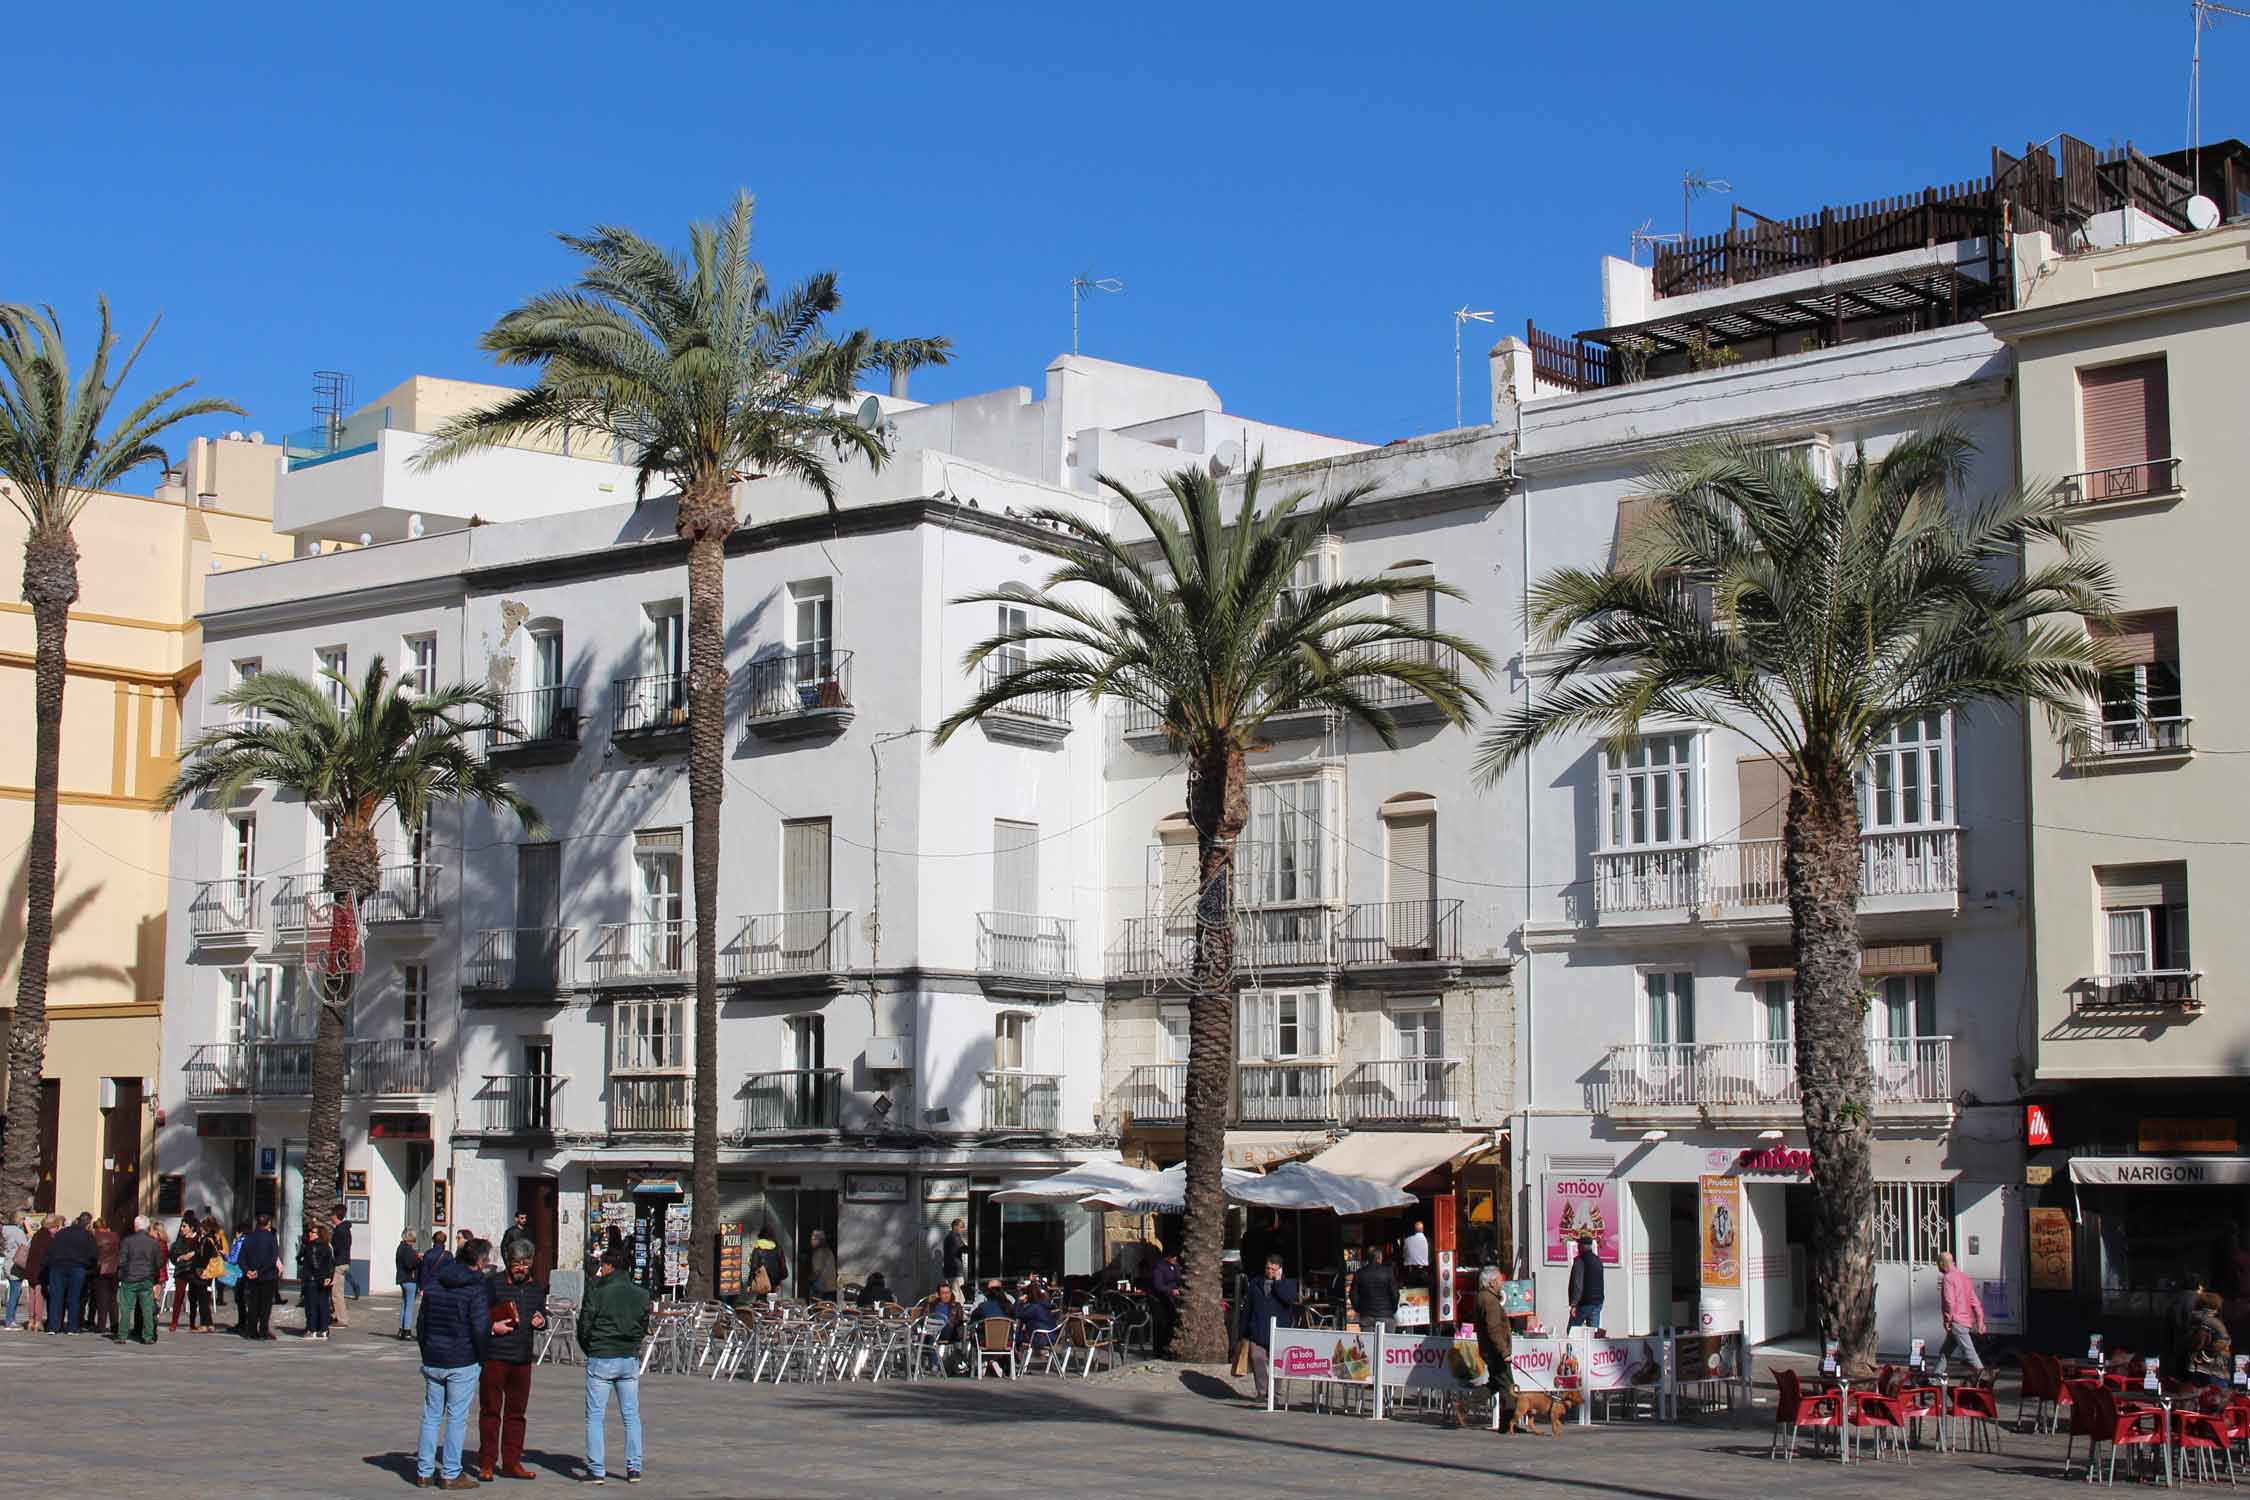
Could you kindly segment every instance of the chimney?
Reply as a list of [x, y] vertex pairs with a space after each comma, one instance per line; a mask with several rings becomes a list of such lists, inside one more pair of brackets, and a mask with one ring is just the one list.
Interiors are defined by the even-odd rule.
[[894, 369], [891, 373], [889, 395], [895, 399], [904, 400], [908, 398], [908, 373], [904, 368]]

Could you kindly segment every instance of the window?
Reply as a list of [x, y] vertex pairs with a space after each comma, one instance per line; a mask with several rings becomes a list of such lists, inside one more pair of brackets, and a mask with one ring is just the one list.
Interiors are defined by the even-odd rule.
[[428, 970], [426, 964], [401, 964], [398, 969], [402, 994], [402, 1038], [409, 1042], [426, 1042], [429, 1038], [429, 1007]]
[[1411, 1060], [1437, 1059], [1444, 1057], [1442, 1011], [1434, 998], [1395, 1002], [1390, 1009], [1392, 1055], [1398, 1059]]
[[682, 967], [684, 942], [682, 865], [683, 843], [680, 829], [636, 831], [634, 855], [639, 931], [637, 959], [648, 972], [672, 972]]
[[1385, 807], [1382, 817], [1385, 837], [1385, 876], [1391, 902], [1428, 903], [1436, 897], [1435, 844], [1436, 812]]
[[[233, 661], [231, 688], [240, 689], [259, 676], [262, 670], [262, 658], [246, 658]], [[256, 728], [263, 724], [263, 712], [259, 708], [246, 706], [235, 711], [236, 722], [243, 727]]]
[[1392, 618], [1414, 628], [1432, 630], [1436, 628], [1437, 595], [1429, 561], [1416, 559], [1396, 564], [1386, 571], [1386, 581], [1420, 585], [1388, 599], [1388, 612]]
[[2151, 973], [2181, 972], [2191, 969], [2186, 868], [2182, 863], [2106, 867], [2096, 872], [2102, 910], [2104, 974], [2116, 978]]
[[647, 628], [643, 645], [646, 673], [653, 677], [676, 678], [685, 672], [684, 616], [680, 600], [672, 599], [645, 605]]
[[346, 707], [349, 698], [348, 683], [348, 649], [342, 646], [320, 648], [316, 651], [317, 669], [323, 678], [322, 687], [329, 704], [340, 712]]
[[555, 624], [532, 629], [530, 659], [531, 686], [534, 690], [545, 692], [560, 687], [564, 681], [564, 638], [561, 625]]
[[553, 1078], [553, 1045], [551, 1039], [542, 1036], [524, 1039], [523, 1060], [526, 1086], [524, 1096], [525, 1109], [524, 1124], [529, 1131], [552, 1130]]
[[994, 853], [994, 911], [1005, 914], [1032, 914], [1038, 911], [1038, 869], [1039, 831], [1036, 823], [996, 819], [993, 825]]
[[1880, 1037], [1896, 1040], [1938, 1035], [1935, 993], [1936, 975], [1891, 975], [1882, 979], [1878, 991], [1878, 1002], [1871, 1010], [1871, 1021]]
[[232, 814], [229, 819], [230, 849], [230, 874], [234, 880], [236, 899], [247, 902], [257, 876], [257, 819], [255, 814]]
[[2184, 748], [2185, 738], [2176, 610], [2164, 610], [2121, 616], [2116, 629], [2094, 631], [2117, 663], [2103, 674], [2098, 748], [2105, 753]]
[[1240, 1006], [1241, 1055], [1244, 1061], [1277, 1061], [1328, 1056], [1327, 991], [1317, 988], [1244, 992]]
[[1341, 824], [1340, 787], [1325, 776], [1301, 779], [1259, 781], [1250, 786], [1250, 854], [1248, 874], [1253, 905], [1319, 904], [1339, 899], [1341, 890], [1338, 832]]
[[[1026, 644], [1019, 643], [1006, 646], [994, 653], [995, 669], [1002, 677], [1011, 676], [1024, 670], [1029, 665], [1029, 650]], [[1001, 604], [998, 608], [998, 632], [1003, 635], [1028, 629], [1030, 622], [1029, 610], [1021, 605]]]
[[1025, 1071], [1031, 1053], [1030, 1042], [1033, 1017], [1016, 1011], [1000, 1014], [995, 1020], [994, 1041], [994, 1066], [996, 1071]]
[[1793, 983], [1786, 979], [1767, 979], [1760, 983], [1761, 1038], [1770, 1043], [1785, 1043], [1791, 1040], [1793, 1029]]
[[825, 1035], [824, 1016], [817, 1012], [787, 1017], [786, 1028], [789, 1036], [794, 1068], [801, 1071], [813, 1071], [825, 1068]]
[[402, 638], [402, 667], [399, 686], [402, 692], [414, 694], [434, 693], [437, 683], [437, 641], [433, 633], [408, 634]]
[[305, 864], [311, 884], [317, 886], [325, 869], [328, 852], [334, 841], [336, 833], [336, 818], [333, 812], [318, 807], [308, 808], [309, 816], [308, 846]]
[[791, 585], [791, 649], [794, 660], [794, 681], [800, 685], [826, 682], [834, 678], [834, 601], [830, 582], [824, 579]]
[[686, 1001], [674, 998], [622, 1000], [615, 1005], [613, 1019], [615, 1042], [613, 1071], [619, 1074], [684, 1072], [688, 1065], [686, 1038]]
[[1693, 973], [1682, 971], [1643, 971], [1640, 975], [1643, 992], [1643, 1040], [1654, 1045], [1689, 1045], [1696, 1041], [1694, 979]]
[[1943, 827], [1950, 823], [1950, 718], [1944, 714], [1930, 714], [1898, 726], [1870, 756], [1858, 775], [1858, 786], [1862, 827], [1871, 832], [1905, 828]]
[[1294, 567], [1290, 583], [1282, 590], [1276, 605], [1276, 615], [1296, 609], [1313, 590], [1333, 581], [1340, 552], [1340, 544], [1335, 538], [1323, 537]]
[[2079, 371], [2084, 473], [2079, 480], [2080, 499], [2088, 501], [2127, 499], [2167, 492], [2175, 487], [2169, 420], [2167, 371], [2163, 357]]
[[1186, 1064], [1190, 1046], [1190, 1013], [1186, 1006], [1167, 1005], [1160, 1009], [1161, 1041], [1158, 1061], [1169, 1064]]
[[1607, 815], [1605, 827], [1606, 847], [1611, 850], [1692, 845], [1700, 839], [1700, 736], [1690, 732], [1637, 739], [1623, 751], [1605, 750], [1604, 793]]
[[222, 970], [223, 1035], [228, 1043], [237, 1045], [257, 1040], [261, 1033], [259, 1007], [258, 973], [247, 966]]

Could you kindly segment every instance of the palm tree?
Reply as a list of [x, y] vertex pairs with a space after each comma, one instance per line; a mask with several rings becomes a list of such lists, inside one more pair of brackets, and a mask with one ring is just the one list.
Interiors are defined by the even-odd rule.
[[[1870, 1056], [1865, 1037], [1857, 907], [1861, 878], [1859, 780], [1869, 756], [1898, 727], [1983, 704], [2039, 703], [2058, 723], [2078, 719], [2097, 690], [2102, 656], [2081, 625], [2110, 619], [2108, 570], [2080, 544], [2074, 523], [2051, 492], [2014, 489], [1957, 512], [1947, 502], [1964, 481], [1974, 445], [1943, 428], [1904, 439], [1877, 462], [1857, 452], [1830, 489], [1799, 459], [1733, 442], [1703, 443], [1646, 482], [1652, 518], [1608, 570], [1558, 569], [1532, 586], [1527, 617], [1537, 641], [1558, 651], [1536, 701], [1501, 715], [1486, 731], [1478, 764], [1489, 780], [1557, 734], [1597, 729], [1622, 742], [1649, 720], [1739, 731], [1777, 760], [1789, 783], [1784, 829], [1784, 872], [1795, 966], [1796, 1064], [1813, 1164], [1813, 1276], [1818, 1322], [1852, 1369], [1874, 1356]], [[2020, 552], [2029, 537], [2059, 544], [2057, 560], [2022, 574]]]
[[[58, 792], [68, 610], [80, 595], [74, 522], [96, 495], [145, 465], [169, 463], [157, 439], [180, 421], [241, 409], [218, 398], [179, 399], [193, 380], [163, 386], [112, 419], [112, 409], [156, 327], [154, 321], [112, 370], [117, 347], [106, 299], [101, 299], [92, 361], [75, 376], [53, 308], [0, 305], [0, 480], [0, 493], [27, 523], [22, 593], [34, 616], [35, 762], [32, 826], [26, 857], [28, 905], [8, 1061], [8, 1101], [27, 1109], [39, 1098], [47, 1034], [46, 1003], [54, 925]], [[39, 1132], [21, 1120], [0, 1149], [0, 1213], [14, 1217], [29, 1209], [38, 1184]]]
[[1222, 513], [1220, 483], [1196, 467], [1166, 477], [1167, 508], [1107, 476], [1101, 482], [1134, 514], [1153, 540], [1139, 545], [1068, 510], [1037, 510], [1029, 518], [1057, 529], [1073, 547], [1039, 593], [1015, 586], [954, 601], [1019, 605], [1038, 611], [1022, 628], [1001, 630], [966, 653], [972, 671], [995, 652], [1041, 647], [942, 723], [936, 741], [1014, 701], [1054, 694], [1114, 697], [1154, 715], [1187, 767], [1187, 813], [1197, 835], [1199, 889], [1190, 988], [1190, 1039], [1184, 1102], [1186, 1173], [1184, 1359], [1224, 1359], [1228, 1336], [1221, 1313], [1222, 1169], [1233, 1050], [1236, 840], [1249, 817], [1246, 762], [1271, 714], [1314, 706], [1340, 711], [1395, 745], [1395, 723], [1377, 698], [1386, 684], [1426, 697], [1456, 726], [1484, 701], [1452, 658], [1488, 672], [1492, 663], [1483, 648], [1386, 609], [1388, 601], [1430, 592], [1463, 598], [1458, 589], [1423, 578], [1357, 578], [1299, 586], [1299, 568], [1369, 485], [1308, 506], [1309, 491], [1292, 492], [1260, 512], [1263, 461], [1249, 470], [1231, 527]]
[[486, 332], [481, 345], [502, 364], [536, 369], [538, 383], [519, 394], [447, 424], [418, 462], [436, 466], [491, 447], [575, 433], [607, 433], [634, 451], [640, 500], [659, 482], [677, 493], [677, 532], [689, 543], [687, 607], [689, 763], [696, 953], [691, 1296], [709, 1296], [715, 1283], [718, 1219], [718, 899], [721, 811], [725, 774], [725, 542], [740, 523], [734, 487], [744, 481], [775, 475], [798, 479], [836, 506], [832, 462], [854, 455], [877, 467], [888, 457], [881, 437], [854, 421], [848, 406], [857, 378], [876, 369], [899, 373], [950, 359], [946, 339], [881, 340], [861, 329], [830, 339], [824, 323], [841, 304], [834, 272], [820, 272], [778, 297], [751, 252], [753, 200], [739, 192], [725, 222], [692, 225], [688, 257], [675, 256], [625, 228], [597, 227], [589, 236], [559, 236], [587, 264], [574, 288], [537, 294]]
[[356, 685], [331, 672], [313, 680], [287, 671], [262, 672], [212, 700], [238, 712], [194, 741], [162, 801], [170, 808], [199, 795], [223, 810], [255, 782], [297, 793], [331, 830], [321, 879], [329, 904], [325, 930], [307, 932], [307, 982], [318, 982], [306, 1144], [304, 1223], [325, 1223], [340, 1176], [346, 1033], [363, 945], [362, 913], [382, 882], [382, 856], [376, 830], [387, 813], [404, 829], [424, 828], [435, 807], [461, 801], [514, 815], [527, 831], [539, 830], [538, 814], [481, 753], [480, 738], [502, 721], [500, 696], [492, 689], [460, 683], [418, 693], [393, 680], [379, 655]]

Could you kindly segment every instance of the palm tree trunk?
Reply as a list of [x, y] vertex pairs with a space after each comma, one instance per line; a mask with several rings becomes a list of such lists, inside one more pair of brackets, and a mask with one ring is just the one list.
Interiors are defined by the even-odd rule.
[[688, 1296], [703, 1300], [715, 1295], [719, 1205], [718, 1164], [718, 907], [726, 716], [724, 544], [735, 523], [731, 488], [721, 480], [683, 497], [678, 528], [688, 537], [689, 789], [691, 807], [695, 958], [694, 1075], [692, 1106], [692, 1198]]
[[1817, 1323], [1824, 1337], [1838, 1341], [1841, 1366], [1854, 1375], [1872, 1374], [1876, 1350], [1872, 1231], [1875, 1193], [1871, 1157], [1871, 1080], [1858, 926], [1861, 855], [1858, 813], [1850, 771], [1830, 770], [1790, 794], [1784, 870], [1793, 929], [1797, 1069], [1813, 1169], [1812, 1283]]
[[[346, 1086], [348, 1024], [358, 976], [351, 966], [332, 962], [324, 973], [308, 963], [306, 977], [318, 996], [311, 1060], [304, 1180], [303, 1222], [293, 1230], [301, 1236], [305, 1225], [326, 1224], [337, 1197], [343, 1157], [343, 1105]], [[364, 952], [362, 914], [381, 883], [381, 850], [365, 810], [343, 816], [323, 856], [323, 885], [333, 905], [325, 938], [333, 960], [349, 954], [355, 963]]]
[[47, 1035], [46, 999], [53, 933], [61, 728], [67, 668], [66, 641], [68, 607], [78, 599], [77, 543], [66, 525], [35, 528], [26, 539], [22, 589], [33, 611], [35, 630], [35, 775], [31, 833], [25, 859], [28, 898], [17, 995], [8, 1042], [8, 1107], [14, 1120], [0, 1151], [0, 1212], [17, 1219], [31, 1207], [37, 1192], [41, 1134], [38, 1119]]
[[1236, 913], [1233, 892], [1236, 838], [1247, 819], [1246, 765], [1240, 752], [1224, 746], [1196, 759], [1190, 766], [1187, 809], [1198, 836], [1199, 879], [1191, 983], [1189, 1050], [1184, 1093], [1185, 1172], [1184, 1279], [1182, 1318], [1176, 1346], [1182, 1360], [1213, 1364], [1227, 1358], [1230, 1334], [1224, 1317], [1221, 1267], [1225, 1222], [1223, 1170], [1235, 1036], [1234, 954]]

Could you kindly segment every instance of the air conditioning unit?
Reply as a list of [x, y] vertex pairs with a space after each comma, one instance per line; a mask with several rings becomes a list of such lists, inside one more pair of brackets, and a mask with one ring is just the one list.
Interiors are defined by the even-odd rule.
[[866, 1043], [865, 1063], [870, 1070], [903, 1071], [909, 1066], [905, 1053], [905, 1039], [900, 1037], [870, 1037]]
[[98, 1099], [99, 1108], [106, 1110], [115, 1108], [119, 1104], [118, 1096], [117, 1079], [104, 1077], [99, 1080]]

